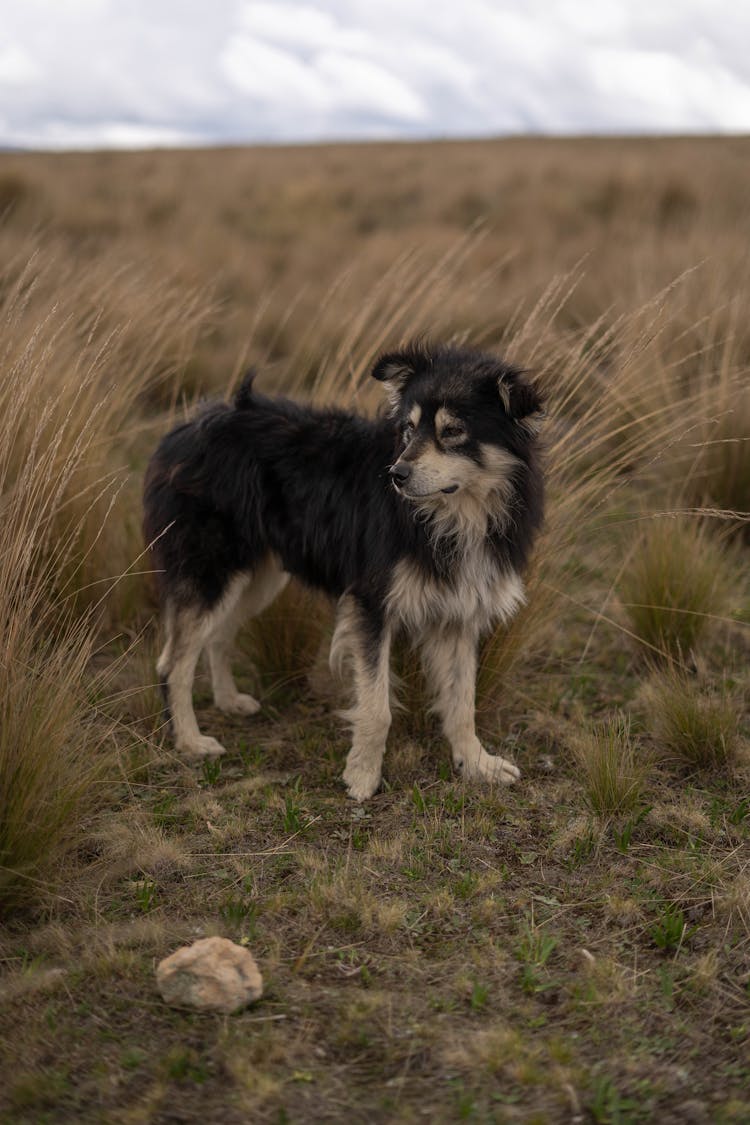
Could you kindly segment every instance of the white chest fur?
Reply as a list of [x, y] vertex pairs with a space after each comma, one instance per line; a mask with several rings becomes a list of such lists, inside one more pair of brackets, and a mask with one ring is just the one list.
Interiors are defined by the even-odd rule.
[[480, 634], [499, 621], [508, 621], [526, 601], [521, 577], [514, 571], [502, 571], [482, 544], [465, 555], [459, 566], [457, 577], [449, 583], [427, 578], [421, 570], [408, 560], [402, 560], [395, 568], [387, 600], [389, 616], [412, 633], [418, 633], [436, 624], [459, 625]]

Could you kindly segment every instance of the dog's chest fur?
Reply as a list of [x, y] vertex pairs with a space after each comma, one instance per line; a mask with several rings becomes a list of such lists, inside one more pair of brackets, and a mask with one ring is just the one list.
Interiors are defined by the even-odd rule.
[[412, 561], [403, 559], [395, 566], [386, 601], [389, 617], [412, 633], [418, 634], [435, 625], [460, 625], [481, 634], [500, 621], [509, 620], [525, 602], [523, 582], [516, 571], [502, 569], [488, 547], [483, 542], [472, 546], [461, 558], [449, 578], [439, 579], [428, 576]]

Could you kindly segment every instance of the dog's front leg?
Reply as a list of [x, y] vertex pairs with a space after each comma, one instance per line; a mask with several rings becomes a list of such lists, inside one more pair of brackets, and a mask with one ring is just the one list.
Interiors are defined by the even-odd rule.
[[429, 686], [435, 693], [435, 709], [441, 719], [445, 734], [451, 746], [454, 766], [462, 771], [465, 777], [509, 784], [520, 778], [520, 772], [515, 765], [502, 757], [488, 754], [481, 745], [475, 731], [475, 690], [478, 640], [474, 633], [463, 629], [440, 628], [428, 633], [424, 640], [422, 654]]
[[345, 596], [340, 603], [331, 651], [332, 664], [340, 663], [342, 657], [349, 659], [353, 667], [355, 696], [354, 706], [343, 715], [352, 723], [352, 745], [348, 755], [343, 776], [350, 797], [358, 801], [366, 800], [374, 794], [380, 785], [386, 741], [391, 721], [389, 686], [390, 632], [381, 620], [361, 606], [352, 596]]

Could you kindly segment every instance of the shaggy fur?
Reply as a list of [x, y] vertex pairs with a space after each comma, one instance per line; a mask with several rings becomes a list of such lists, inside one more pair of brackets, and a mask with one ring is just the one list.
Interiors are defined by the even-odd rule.
[[352, 667], [356, 700], [349, 714], [353, 740], [343, 776], [351, 797], [363, 801], [378, 789], [389, 722], [389, 645], [394, 634], [403, 629], [421, 646], [425, 668], [456, 766], [468, 776], [510, 783], [520, 775], [514, 764], [484, 752], [474, 730], [474, 691], [478, 642], [482, 634], [513, 615], [524, 602], [522, 575], [542, 514], [542, 480], [536, 445], [542, 406], [536, 392], [519, 371], [488, 354], [467, 349], [415, 346], [380, 357], [372, 374], [387, 387], [390, 411], [372, 421], [337, 409], [320, 410], [256, 393], [248, 377], [231, 405], [213, 404], [163, 438], [146, 473], [144, 530], [159, 573], [166, 641], [158, 663], [177, 747], [190, 757], [218, 755], [224, 748], [198, 729], [192, 703], [192, 682], [200, 651], [206, 649], [217, 707], [250, 716], [260, 708], [256, 700], [237, 691], [230, 666], [231, 640], [243, 617], [257, 614], [276, 596], [291, 575], [340, 599], [330, 660]]

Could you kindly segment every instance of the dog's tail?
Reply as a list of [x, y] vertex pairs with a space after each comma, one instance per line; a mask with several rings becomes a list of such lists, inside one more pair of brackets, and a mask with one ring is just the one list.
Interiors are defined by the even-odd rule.
[[254, 405], [253, 384], [257, 374], [255, 368], [249, 368], [234, 396], [234, 405], [237, 410], [247, 409]]

